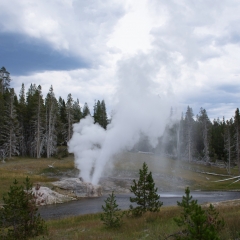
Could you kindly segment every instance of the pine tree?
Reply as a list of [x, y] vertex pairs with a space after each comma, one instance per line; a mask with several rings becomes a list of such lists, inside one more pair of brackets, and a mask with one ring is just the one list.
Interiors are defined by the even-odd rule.
[[227, 120], [224, 126], [225, 126], [224, 131], [224, 160], [226, 164], [226, 168], [229, 174], [231, 174], [231, 164], [233, 160], [234, 152], [234, 140], [233, 136], [234, 136], [233, 130], [234, 132], [233, 120], [231, 119], [229, 120]]
[[97, 123], [101, 122], [100, 121], [101, 110], [100, 106], [100, 102], [98, 99], [97, 103], [95, 99], [95, 102], [93, 112], [94, 124]]
[[[11, 80], [10, 75], [10, 73], [5, 69], [7, 68], [3, 67], [0, 70], [0, 119], [0, 154], [3, 160], [4, 162], [4, 160], [7, 155], [9, 156], [9, 143], [10, 145], [11, 147], [11, 142], [9, 142], [9, 134], [10, 134], [7, 128], [8, 122], [7, 123], [7, 118], [9, 118], [9, 103], [10, 102], [6, 103], [6, 99], [8, 102], [9, 98], [9, 95], [10, 91], [14, 91], [9, 89]], [[6, 139], [8, 142], [8, 143], [6, 143]]]
[[162, 202], [159, 201], [160, 197], [160, 196], [157, 192], [158, 188], [155, 188], [155, 184], [150, 171], [148, 174], [148, 167], [146, 163], [144, 161], [142, 169], [139, 169], [139, 179], [137, 182], [134, 178], [133, 182], [134, 184], [135, 185], [131, 186], [130, 192], [134, 193], [135, 197], [130, 197], [130, 201], [131, 203], [135, 203], [138, 205], [134, 208], [131, 204], [130, 206], [130, 213], [131, 211], [133, 216], [140, 216], [147, 211], [155, 212], [160, 210], [161, 205], [162, 207]]
[[35, 97], [36, 91], [37, 89], [35, 84], [31, 84], [26, 94], [26, 126], [28, 126], [26, 129], [26, 140], [27, 151], [27, 155], [32, 156], [34, 156], [34, 152], [33, 149], [32, 144], [34, 137], [34, 130], [32, 126], [33, 116], [35, 115], [36, 107], [36, 102]]
[[28, 126], [27, 123], [27, 109], [25, 95], [25, 88], [23, 83], [19, 94], [19, 100], [16, 108], [18, 121], [19, 123], [19, 149], [20, 155], [25, 156], [27, 153], [27, 130], [26, 130]]
[[101, 219], [107, 227], [112, 228], [116, 227], [120, 227], [122, 225], [122, 221], [123, 213], [119, 213], [120, 210], [122, 210], [118, 208], [115, 197], [114, 192], [111, 193], [113, 194], [109, 194], [109, 196], [105, 201], [105, 206], [102, 206], [102, 208], [104, 212], [105, 213], [101, 214]]
[[43, 99], [42, 94], [41, 86], [40, 85], [36, 88], [35, 84], [33, 85], [31, 84], [27, 94], [27, 105], [28, 129], [28, 138], [27, 143], [29, 147], [28, 148], [29, 155], [38, 158], [40, 158], [43, 153], [44, 149], [45, 133], [45, 108]]
[[210, 153], [210, 157], [214, 159], [214, 160], [218, 159], [220, 160], [224, 160], [224, 136], [225, 120], [221, 121], [220, 120], [218, 117], [216, 120], [214, 118], [213, 123], [211, 128], [210, 139], [210, 144], [209, 142], [210, 147], [209, 149]]
[[107, 128], [108, 122], [107, 114], [106, 109], [105, 101], [103, 99], [101, 102], [101, 126], [105, 129]]
[[182, 113], [180, 121], [178, 127], [178, 133], [177, 138], [178, 136], [177, 143], [177, 157], [179, 161], [182, 157], [184, 150], [184, 129], [183, 125], [184, 127], [184, 122], [183, 113]]
[[57, 149], [57, 137], [56, 128], [58, 109], [58, 104], [53, 91], [53, 87], [51, 86], [45, 100], [46, 118], [46, 125], [45, 130], [46, 128], [45, 141], [45, 146], [47, 158], [51, 157], [56, 151]]
[[82, 116], [84, 119], [87, 115], [91, 115], [90, 112], [89, 108], [87, 103], [85, 103], [83, 109]]
[[0, 235], [1, 239], [27, 239], [45, 233], [47, 229], [45, 223], [37, 212], [35, 197], [32, 191], [32, 185], [29, 178], [27, 177], [24, 183], [24, 186], [20, 185], [19, 187], [17, 180], [14, 181], [12, 186], [10, 186], [10, 189], [6, 196], [3, 196], [4, 208], [0, 210]]
[[63, 145], [67, 145], [67, 112], [66, 107], [65, 100], [60, 97], [59, 96], [58, 107], [58, 114], [57, 129], [58, 129], [57, 136], [57, 141], [58, 145], [62, 146]]
[[105, 102], [103, 99], [100, 103], [99, 99], [96, 104], [96, 101], [94, 107], [94, 112], [93, 116], [94, 120], [94, 123], [97, 123], [105, 129], [106, 129], [108, 122], [106, 110]]
[[193, 113], [192, 108], [191, 109], [188, 105], [187, 110], [185, 117], [185, 133], [186, 139], [185, 137], [186, 145], [186, 155], [188, 159], [189, 162], [191, 162], [193, 157], [194, 142], [193, 139], [193, 126], [194, 122], [193, 115], [194, 117]]
[[197, 115], [197, 119], [199, 126], [199, 130], [198, 134], [201, 136], [198, 136], [200, 140], [201, 144], [200, 150], [199, 148], [198, 150], [199, 152], [203, 152], [203, 158], [207, 163], [210, 161], [209, 152], [209, 147], [210, 131], [211, 123], [208, 117], [207, 113], [205, 109], [201, 108], [200, 111], [199, 115]]
[[4, 97], [2, 93], [0, 91], [0, 113], [1, 111], [0, 118], [0, 147], [2, 146], [4, 142], [3, 138], [3, 134], [4, 118], [5, 110], [4, 101]]
[[75, 102], [74, 100], [73, 107], [73, 123], [78, 123], [82, 117], [82, 115], [81, 108], [79, 103], [79, 99], [78, 98]]
[[43, 100], [41, 86], [39, 85], [36, 92], [36, 110], [34, 118], [32, 122], [33, 123], [34, 135], [33, 147], [34, 153], [35, 153], [37, 158], [40, 158], [42, 153], [43, 153], [43, 150], [45, 138], [44, 134], [45, 130], [45, 115], [44, 102]]
[[2, 130], [2, 138], [4, 142], [3, 147], [7, 153], [8, 157], [10, 158], [14, 155], [19, 155], [19, 147], [18, 143], [19, 129], [19, 123], [17, 118], [16, 109], [14, 102], [15, 95], [14, 90], [13, 88], [6, 90], [4, 96], [5, 94], [5, 107], [4, 120], [4, 124]]
[[235, 127], [234, 139], [235, 145], [234, 143], [235, 148], [236, 162], [237, 160], [239, 175], [240, 173], [240, 115], [238, 107], [235, 112], [234, 121], [234, 129]]
[[73, 132], [72, 123], [73, 125], [73, 102], [72, 95], [70, 94], [68, 94], [66, 106], [67, 122], [67, 142], [71, 139]]
[[178, 226], [181, 227], [181, 231], [177, 233], [172, 235], [178, 240], [219, 240], [218, 234], [224, 225], [223, 219], [219, 220], [218, 217], [218, 213], [212, 205], [205, 211], [199, 204], [198, 206], [197, 200], [193, 200], [188, 187], [185, 190], [185, 196], [183, 196], [182, 201], [177, 203], [177, 205], [183, 208], [183, 212], [182, 212], [180, 217], [174, 219]]
[[3, 95], [4, 93], [7, 89], [9, 89], [11, 80], [10, 75], [10, 73], [5, 69], [7, 68], [3, 67], [0, 70], [0, 91]]

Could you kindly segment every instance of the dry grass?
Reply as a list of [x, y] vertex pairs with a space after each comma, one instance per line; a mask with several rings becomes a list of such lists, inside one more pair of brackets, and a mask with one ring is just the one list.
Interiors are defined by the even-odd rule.
[[[73, 157], [69, 157], [62, 160], [51, 158], [52, 159], [43, 158], [39, 159], [27, 158], [20, 158], [16, 157], [9, 160], [4, 163], [0, 162], [0, 180], [1, 184], [0, 193], [0, 203], [2, 202], [2, 198], [3, 194], [9, 190], [9, 187], [13, 182], [15, 178], [20, 183], [22, 183], [28, 175], [32, 183], [39, 183], [45, 185], [49, 182], [51, 182], [58, 179], [56, 178], [50, 178], [44, 175], [44, 172], [49, 171], [65, 171], [69, 169], [74, 169], [74, 164]], [[51, 165], [54, 161], [54, 170], [51, 170], [47, 165]]]

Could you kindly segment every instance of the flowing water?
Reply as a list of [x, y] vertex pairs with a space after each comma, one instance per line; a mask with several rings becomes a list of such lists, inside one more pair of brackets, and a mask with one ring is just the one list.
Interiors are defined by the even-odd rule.
[[[44, 219], [57, 219], [70, 216], [82, 215], [85, 214], [101, 212], [102, 208], [108, 195], [97, 198], [84, 198], [79, 200], [61, 204], [44, 206], [39, 207], [39, 212]], [[197, 199], [199, 204], [217, 202], [229, 200], [240, 199], [240, 192], [234, 192], [236, 191], [231, 192], [223, 191], [222, 192], [218, 191], [214, 192], [214, 191], [209, 192], [197, 191], [192, 191], [191, 194], [193, 197], [193, 199]], [[177, 205], [177, 201], [181, 201], [182, 197], [185, 194], [178, 192], [160, 192], [160, 199], [163, 203], [163, 206], [172, 206]], [[129, 197], [134, 195], [128, 194], [117, 194], [116, 197], [116, 202], [123, 211], [129, 208], [130, 202]]]

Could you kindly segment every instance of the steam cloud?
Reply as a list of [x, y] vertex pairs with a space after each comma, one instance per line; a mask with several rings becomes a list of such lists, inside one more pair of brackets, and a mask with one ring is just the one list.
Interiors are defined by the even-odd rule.
[[139, 140], [142, 134], [147, 136], [152, 147], [155, 147], [158, 142], [158, 138], [162, 135], [170, 112], [171, 101], [161, 93], [156, 91], [159, 87], [159, 82], [156, 81], [157, 71], [155, 64], [147, 59], [141, 58], [139, 59], [130, 59], [119, 63], [118, 75], [119, 83], [117, 94], [118, 102], [114, 109], [115, 113], [106, 131], [97, 124], [94, 124], [92, 117], [89, 116], [81, 120], [80, 123], [74, 124], [73, 131], [74, 131], [72, 139], [68, 143], [69, 149], [75, 156], [75, 163], [80, 172], [81, 177], [85, 180], [94, 184], [98, 184], [101, 175], [107, 163], [112, 160], [113, 156], [122, 151], [131, 150]]

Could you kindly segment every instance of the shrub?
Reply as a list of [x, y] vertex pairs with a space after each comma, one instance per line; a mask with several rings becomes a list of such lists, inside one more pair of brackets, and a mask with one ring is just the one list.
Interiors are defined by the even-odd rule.
[[1, 239], [27, 239], [47, 232], [47, 229], [45, 223], [37, 212], [36, 201], [35, 197], [32, 191], [32, 185], [29, 178], [27, 177], [24, 183], [24, 186], [20, 185], [19, 187], [17, 180], [15, 180], [10, 188], [9, 192], [3, 197], [4, 207], [0, 211], [0, 235]]
[[190, 196], [190, 191], [187, 187], [185, 191], [185, 197], [184, 195], [181, 202], [177, 202], [178, 206], [182, 207], [183, 211], [180, 217], [174, 219], [178, 226], [181, 227], [181, 231], [172, 235], [178, 240], [217, 240], [219, 239], [218, 235], [219, 231], [223, 228], [224, 224], [224, 219], [219, 220], [218, 216], [219, 214], [213, 206], [214, 205], [210, 204], [209, 208], [205, 210], [199, 205], [198, 206], [197, 200], [192, 200], [192, 196]]

